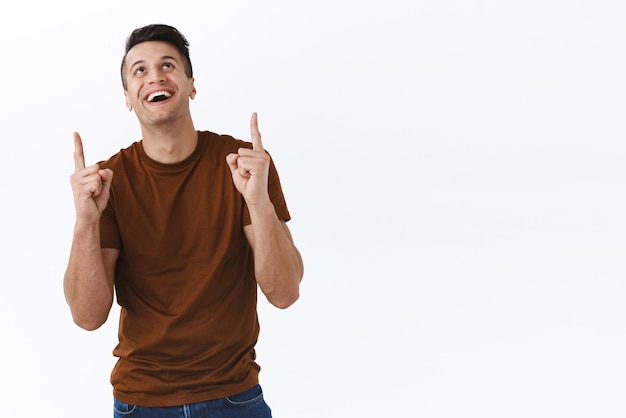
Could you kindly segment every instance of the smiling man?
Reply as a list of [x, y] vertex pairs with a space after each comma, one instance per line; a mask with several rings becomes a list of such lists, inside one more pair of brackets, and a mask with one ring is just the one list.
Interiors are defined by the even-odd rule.
[[298, 299], [303, 270], [302, 260], [286, 224], [290, 217], [274, 163], [263, 147], [256, 114], [251, 117], [251, 142], [195, 129], [188, 102], [196, 95], [187, 39], [173, 27], [166, 25], [151, 25], [137, 29], [129, 36], [120, 72], [128, 109], [136, 113], [143, 137], [104, 162], [86, 167], [81, 137], [75, 132], [75, 170], [71, 178], [76, 214], [73, 240], [64, 281], [65, 296], [77, 325], [90, 331], [99, 328], [107, 319], [115, 296], [120, 307], [119, 342], [113, 351], [118, 360], [111, 375], [115, 417], [271, 417], [271, 412], [263, 398], [254, 348], [260, 331], [256, 307], [258, 286], [272, 305], [286, 309]]

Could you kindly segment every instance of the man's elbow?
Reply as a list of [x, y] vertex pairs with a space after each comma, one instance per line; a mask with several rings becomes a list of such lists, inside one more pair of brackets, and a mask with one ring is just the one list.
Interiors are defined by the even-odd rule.
[[73, 314], [73, 321], [76, 325], [84, 330], [88, 331], [92, 331], [96, 330], [102, 326], [106, 322], [107, 318], [106, 317], [102, 318], [91, 317], [87, 317], [75, 314]]
[[296, 288], [296, 290], [289, 293], [285, 293], [279, 296], [275, 296], [267, 295], [268, 301], [274, 306], [280, 309], [286, 309], [293, 305], [299, 298], [299, 292]]

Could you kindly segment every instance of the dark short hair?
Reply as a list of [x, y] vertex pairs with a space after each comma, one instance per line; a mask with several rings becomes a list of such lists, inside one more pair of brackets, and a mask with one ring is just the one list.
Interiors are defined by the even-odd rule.
[[175, 28], [171, 26], [163, 24], [151, 24], [134, 30], [127, 39], [125, 49], [125, 53], [122, 59], [121, 67], [120, 71], [124, 90], [127, 90], [127, 84], [123, 74], [126, 57], [131, 48], [140, 43], [150, 41], [159, 41], [166, 42], [174, 46], [180, 53], [184, 61], [186, 74], [189, 78], [193, 77], [193, 71], [189, 51], [189, 44], [186, 38]]

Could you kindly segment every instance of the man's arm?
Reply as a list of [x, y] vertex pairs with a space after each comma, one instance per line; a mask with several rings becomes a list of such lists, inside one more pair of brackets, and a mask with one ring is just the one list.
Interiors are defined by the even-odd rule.
[[295, 246], [289, 229], [285, 222], [278, 219], [272, 204], [263, 209], [259, 208], [250, 211], [252, 223], [244, 228], [244, 232], [253, 250], [256, 281], [270, 303], [279, 308], [284, 309], [292, 305], [299, 297], [299, 286], [303, 276], [303, 262], [300, 254]]
[[257, 114], [253, 113], [251, 121], [252, 149], [240, 148], [237, 153], [228, 154], [227, 158], [233, 177], [233, 182], [245, 199], [251, 218], [251, 224], [244, 227], [244, 232], [252, 248], [254, 255], [256, 280], [269, 302], [280, 308], [287, 308], [299, 298], [299, 285], [303, 276], [303, 264], [301, 256], [294, 244], [291, 234], [285, 222], [278, 218], [268, 192], [268, 181], [270, 158], [263, 147], [260, 133], [258, 129]]
[[82, 140], [76, 132], [74, 136], [75, 148], [74, 156], [75, 170], [70, 179], [72, 187], [76, 212], [76, 220], [70, 256], [63, 283], [66, 300], [71, 310], [74, 321], [80, 327], [89, 330], [97, 329], [106, 321], [113, 301], [113, 288], [115, 267], [119, 251], [114, 249], [101, 249], [100, 240], [99, 220], [108, 201], [113, 173], [110, 169], [101, 170], [98, 165], [85, 167]]
[[95, 246], [91, 231], [83, 231], [81, 227], [76, 227], [69, 261], [64, 278], [64, 289], [66, 300], [70, 308], [74, 322], [80, 327], [86, 330], [95, 330], [106, 322], [113, 302], [114, 290], [114, 275], [119, 249], [100, 249], [99, 240]]

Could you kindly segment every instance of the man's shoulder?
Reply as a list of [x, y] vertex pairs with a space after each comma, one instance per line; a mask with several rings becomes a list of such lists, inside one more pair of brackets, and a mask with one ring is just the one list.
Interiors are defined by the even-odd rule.
[[106, 160], [100, 161], [99, 164], [101, 168], [112, 168], [121, 164], [125, 161], [132, 159], [136, 159], [138, 156], [138, 149], [140, 145], [139, 141], [135, 141], [129, 146], [125, 148], [121, 149]]
[[236, 138], [230, 135], [224, 134], [220, 134], [210, 131], [198, 131], [200, 141], [205, 141], [209, 147], [217, 148], [222, 147], [231, 149], [235, 150], [242, 147], [250, 147], [251, 143]]

